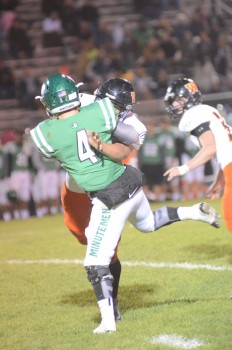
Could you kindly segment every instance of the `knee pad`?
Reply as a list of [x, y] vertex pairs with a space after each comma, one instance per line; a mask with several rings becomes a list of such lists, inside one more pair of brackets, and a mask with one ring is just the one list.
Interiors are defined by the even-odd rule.
[[100, 266], [97, 265], [93, 266], [86, 266], [85, 268], [87, 272], [88, 279], [91, 283], [93, 285], [94, 291], [98, 301], [103, 299], [112, 298], [113, 284], [114, 279], [113, 278], [112, 274], [111, 274], [108, 266]]

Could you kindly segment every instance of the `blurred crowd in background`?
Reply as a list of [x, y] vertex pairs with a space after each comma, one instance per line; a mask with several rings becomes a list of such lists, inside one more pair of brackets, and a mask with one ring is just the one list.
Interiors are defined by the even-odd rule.
[[[17, 99], [20, 107], [32, 110], [39, 109], [34, 97], [40, 94], [42, 79], [30, 65], [26, 65], [20, 74], [16, 74], [9, 62], [36, 58], [41, 47], [46, 48], [59, 47], [63, 48], [63, 62], [58, 68], [58, 72], [70, 75], [85, 83], [85, 92], [93, 92], [99, 83], [113, 77], [121, 77], [129, 80], [133, 85], [136, 92], [137, 101], [163, 99], [170, 80], [182, 76], [192, 77], [199, 85], [203, 94], [229, 91], [232, 86], [232, 63], [231, 56], [232, 42], [231, 29], [227, 21], [218, 14], [214, 5], [216, 1], [211, 1], [211, 7], [205, 7], [205, 1], [195, 1], [191, 11], [185, 11], [184, 1], [172, 0], [133, 0], [133, 12], [138, 15], [138, 20], [132, 23], [125, 17], [121, 16], [113, 23], [106, 21], [95, 1], [91, 0], [80, 1], [76, 0], [40, 0], [41, 22], [41, 41], [35, 45], [30, 35], [31, 22], [23, 21], [16, 15], [20, 0], [1, 0], [0, 5], [0, 100]], [[60, 189], [65, 177], [64, 172], [55, 161], [45, 159], [33, 150], [27, 130], [9, 130], [1, 132], [0, 159], [0, 215], [2, 220], [23, 219], [33, 216], [53, 215], [62, 211], [60, 203]], [[186, 163], [187, 159], [197, 152], [197, 147], [178, 134], [177, 128], [170, 124], [171, 120], [165, 117], [161, 120], [156, 120], [152, 115], [145, 120], [148, 131], [144, 144], [138, 154], [134, 154], [130, 162], [141, 169], [146, 177], [145, 191], [150, 201], [159, 202], [167, 200], [197, 199], [203, 197], [207, 186], [212, 180], [216, 165], [212, 162], [168, 184], [163, 177], [164, 170], [173, 165]], [[231, 117], [231, 104], [227, 103], [225, 112]], [[71, 45], [67, 45], [65, 38], [72, 38]], [[39, 118], [44, 113], [38, 110]]]
[[[80, 81], [84, 81], [91, 92], [96, 88], [96, 84], [114, 76], [123, 77], [131, 81], [136, 91], [138, 100], [162, 98], [164, 94], [171, 77], [180, 75], [191, 76], [198, 84], [204, 93], [227, 91], [232, 87], [232, 64], [231, 60], [232, 38], [229, 23], [216, 12], [214, 5], [215, 1], [211, 1], [211, 7], [205, 7], [205, 1], [195, 1], [192, 10], [188, 12], [184, 5], [185, 1], [171, 0], [132, 0], [134, 13], [138, 14], [138, 20], [131, 23], [126, 17], [120, 17], [113, 23], [106, 21], [95, 1], [91, 0], [40, 0], [42, 41], [35, 45], [31, 39], [30, 33], [31, 21], [23, 22], [17, 16], [15, 11], [21, 0], [1, 0], [0, 5], [0, 98], [18, 98], [24, 107], [33, 108], [33, 101], [30, 96], [39, 89], [40, 78], [27, 65], [21, 76], [17, 76], [7, 63], [10, 58], [16, 60], [37, 57], [39, 48], [63, 47], [64, 62], [59, 67], [60, 72], [73, 75]], [[72, 38], [72, 44], [67, 46], [65, 38]]]

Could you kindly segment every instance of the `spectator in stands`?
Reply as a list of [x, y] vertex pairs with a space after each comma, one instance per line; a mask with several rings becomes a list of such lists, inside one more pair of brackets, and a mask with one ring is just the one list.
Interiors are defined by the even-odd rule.
[[228, 67], [230, 66], [231, 54], [231, 46], [229, 37], [228, 33], [222, 32], [222, 33], [218, 35], [216, 40], [216, 44], [213, 48], [214, 53], [213, 56], [213, 63], [216, 70], [220, 77], [225, 79], [227, 75], [228, 71]]
[[14, 75], [12, 71], [6, 64], [4, 60], [0, 57], [0, 99], [6, 99], [15, 98], [15, 79]]
[[155, 81], [158, 79], [158, 75], [160, 70], [164, 70], [168, 71], [169, 66], [168, 65], [165, 52], [163, 48], [159, 47], [156, 48], [151, 57], [150, 61], [147, 61], [146, 64], [149, 69], [149, 71], [151, 75]]
[[181, 54], [181, 59], [180, 63], [179, 63], [182, 70], [182, 73], [188, 76], [192, 74], [192, 70], [193, 62], [195, 62], [196, 58], [196, 42], [194, 39], [192, 32], [189, 30], [184, 33], [183, 39], [179, 42], [179, 46]]
[[95, 45], [95, 43], [93, 39], [90, 39], [86, 41], [79, 53], [76, 62], [76, 71], [79, 81], [86, 81], [87, 77], [87, 68], [90, 62], [94, 61], [98, 55], [98, 50]]
[[25, 24], [18, 19], [15, 19], [15, 20], [8, 33], [7, 37], [9, 48], [9, 52], [11, 57], [15, 59], [30, 58], [32, 57], [33, 53], [33, 48], [30, 37], [29, 37], [28, 33], [28, 29]]
[[33, 70], [31, 67], [25, 67], [22, 72], [21, 74], [16, 81], [16, 89], [17, 97], [19, 101], [21, 107], [31, 109], [36, 109], [36, 103], [35, 96], [38, 95], [41, 87], [41, 84], [38, 78], [35, 77]]
[[110, 48], [114, 47], [114, 43], [113, 39], [112, 32], [109, 27], [108, 23], [104, 21], [100, 21], [99, 23], [98, 34], [95, 41], [97, 47], [99, 48], [101, 48], [99, 47], [108, 49], [107, 48], [112, 49]]
[[180, 43], [184, 39], [185, 33], [191, 29], [190, 22], [190, 20], [187, 14], [183, 12], [179, 12], [176, 17], [176, 19], [173, 25], [173, 35], [177, 38]]
[[161, 5], [162, 11], [175, 10], [180, 10], [181, 7], [180, 2], [179, 0], [161, 0]]
[[153, 33], [153, 29], [147, 22], [147, 21], [142, 18], [141, 18], [134, 29], [133, 30], [133, 34], [138, 43], [138, 44], [142, 50], [146, 46], [149, 41], [149, 39], [153, 37], [154, 31]]
[[191, 15], [190, 23], [191, 27], [191, 32], [192, 32], [194, 37], [197, 36], [199, 36], [202, 31], [209, 31], [209, 18], [210, 16], [206, 13], [206, 9], [203, 3], [200, 6], [196, 5], [196, 6]]
[[5, 58], [3, 59], [8, 59], [9, 55], [8, 48], [7, 39], [6, 41], [6, 36], [1, 25], [1, 20], [0, 22], [0, 57]]
[[92, 29], [93, 33], [97, 35], [98, 31], [98, 27], [99, 23], [100, 15], [98, 8], [96, 5], [94, 0], [84, 0], [84, 2], [82, 6], [79, 9], [78, 13], [81, 19], [89, 23]]
[[151, 84], [151, 89], [155, 98], [159, 99], [163, 97], [165, 95], [167, 88], [169, 84], [169, 75], [167, 69], [160, 69], [158, 72], [157, 77], [153, 82], [152, 86]]
[[113, 42], [116, 48], [120, 48], [120, 47], [122, 44], [125, 36], [126, 28], [126, 18], [124, 17], [119, 17], [116, 21], [112, 29], [112, 32]]
[[[210, 58], [208, 57], [204, 57], [197, 61], [193, 68], [193, 79], [198, 82], [201, 86], [204, 93], [210, 93], [211, 91], [212, 86], [214, 86], [216, 81], [220, 81], [219, 75], [217, 73]], [[208, 78], [206, 80], [205, 76], [206, 77]]]
[[58, 11], [54, 10], [53, 10], [50, 15], [45, 18], [42, 23], [43, 41], [43, 47], [46, 48], [54, 47], [58, 47], [63, 45], [63, 28], [61, 19]]
[[127, 29], [125, 32], [125, 35], [122, 42], [120, 47], [119, 48], [123, 54], [125, 63], [132, 68], [135, 66], [135, 63], [138, 58], [141, 54], [141, 51], [139, 43], [137, 39], [134, 35], [131, 29]]
[[79, 22], [80, 20], [77, 8], [75, 7], [74, 2], [73, 0], [64, 0], [63, 4], [62, 5], [61, 18], [64, 31], [65, 35], [69, 36], [73, 36], [78, 34], [79, 26]]
[[196, 59], [199, 60], [203, 60], [207, 57], [209, 57], [211, 61], [213, 58], [213, 48], [214, 44], [210, 36], [208, 31], [204, 30], [199, 33], [199, 40], [197, 44], [196, 45]]
[[1, 0], [0, 5], [0, 20], [1, 26], [3, 30], [4, 34], [7, 34], [9, 31], [16, 17], [15, 9], [19, 2], [18, 0]]
[[135, 88], [137, 98], [141, 100], [151, 100], [153, 97], [151, 90], [152, 79], [150, 75], [148, 75], [146, 70], [143, 65], [139, 64], [138, 64], [134, 71], [134, 76], [132, 82], [133, 82], [134, 90]]
[[88, 41], [91, 40], [95, 42], [93, 32], [91, 27], [89, 23], [85, 21], [81, 20], [80, 19], [78, 32], [76, 36], [76, 41], [74, 45], [74, 53], [78, 53], [83, 49], [84, 49], [87, 44], [88, 46]]
[[41, 2], [41, 10], [45, 17], [49, 17], [54, 10], [58, 11], [58, 12], [61, 17], [63, 1], [59, 0], [40, 0]]
[[164, 31], [160, 32], [160, 46], [164, 51], [166, 59], [168, 63], [174, 65], [175, 63], [175, 56], [179, 48], [179, 42], [177, 38], [172, 35], [169, 31]]
[[86, 73], [88, 80], [91, 80], [97, 82], [102, 82], [107, 76], [111, 70], [112, 66], [111, 61], [111, 55], [104, 48], [100, 48], [96, 57], [92, 61], [88, 63]]

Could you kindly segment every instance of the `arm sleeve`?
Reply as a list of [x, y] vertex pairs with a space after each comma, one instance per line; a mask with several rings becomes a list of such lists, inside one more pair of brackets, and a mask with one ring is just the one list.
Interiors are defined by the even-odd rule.
[[137, 143], [139, 139], [139, 135], [137, 131], [131, 126], [119, 121], [113, 133], [113, 135], [117, 140], [126, 145]]
[[204, 123], [203, 123], [199, 125], [194, 129], [191, 131], [191, 135], [198, 137], [202, 136], [200, 135], [209, 130], [210, 130], [209, 123], [210, 122], [206, 122]]

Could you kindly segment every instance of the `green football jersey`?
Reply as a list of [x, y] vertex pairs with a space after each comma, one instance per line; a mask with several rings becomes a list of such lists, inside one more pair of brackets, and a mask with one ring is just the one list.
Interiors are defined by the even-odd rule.
[[13, 152], [12, 170], [15, 171], [28, 171], [29, 169], [29, 160], [28, 156], [25, 151], [23, 145], [17, 145], [16, 143], [14, 153]]
[[87, 136], [86, 130], [92, 131], [96, 131], [103, 142], [112, 143], [111, 139], [111, 135], [117, 124], [118, 118], [115, 110], [110, 100], [105, 98], [80, 109], [80, 112], [65, 119], [52, 118], [48, 120], [41, 122], [38, 126], [31, 130], [31, 137], [38, 148], [46, 157], [57, 159], [63, 167], [77, 183], [82, 189], [88, 192], [100, 190], [104, 188], [119, 177], [125, 170], [124, 165], [120, 162], [115, 162], [90, 147]]
[[144, 142], [139, 151], [139, 157], [140, 165], [154, 165], [162, 163], [162, 155], [157, 135], [146, 135]]

